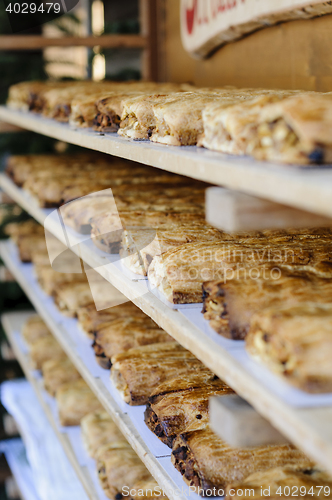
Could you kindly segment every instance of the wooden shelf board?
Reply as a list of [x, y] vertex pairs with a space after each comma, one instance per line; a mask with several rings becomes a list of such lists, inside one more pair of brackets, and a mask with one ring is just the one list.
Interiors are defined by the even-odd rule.
[[[139, 307], [183, 346], [189, 350], [208, 367], [228, 384], [286, 437], [332, 473], [332, 429], [330, 424], [332, 417], [332, 407], [299, 409], [286, 404], [281, 398], [274, 394], [246, 369], [231, 353], [217, 343], [176, 310], [170, 308], [159, 300], [151, 291], [147, 291], [145, 283], [141, 281], [133, 282], [128, 278], [113, 264], [105, 264], [105, 257], [101, 257], [91, 241], [87, 239], [83, 241], [78, 237], [77, 242], [73, 242], [73, 251], [114, 286]], [[32, 204], [24, 191], [18, 188], [6, 176], [1, 176], [0, 185], [11, 197], [41, 223], [45, 222], [45, 212]], [[1, 250], [3, 259], [8, 268], [24, 288], [24, 283], [18, 271], [13, 264], [8, 244], [2, 243]], [[62, 226], [52, 221], [47, 226], [48, 230], [66, 244]], [[26, 292], [42, 316], [45, 316], [42, 305], [34, 302], [30, 292], [26, 288]], [[44, 317], [45, 321], [50, 322], [49, 318]], [[74, 232], [70, 232], [71, 240]]]
[[145, 48], [147, 45], [147, 37], [140, 35], [111, 34], [107, 35], [79, 37], [71, 36], [56, 38], [31, 35], [0, 35], [0, 51], [15, 50], [31, 50], [42, 49], [46, 47], [70, 47], [75, 46], [92, 47], [99, 46], [103, 48], [120, 48], [124, 47], [133, 48]]
[[14, 333], [18, 329], [17, 326], [22, 326], [26, 320], [32, 313], [30, 312], [16, 312], [14, 313], [6, 313], [1, 316], [1, 320], [4, 330], [18, 361], [19, 362], [26, 377], [32, 386], [43, 409], [70, 462], [72, 465], [90, 500], [100, 500], [92, 484], [91, 478], [87, 472], [85, 467], [83, 467], [78, 463], [76, 455], [66, 434], [61, 432], [55, 420], [51, 410], [44, 398], [38, 380], [32, 375], [31, 364], [29, 356], [22, 351], [15, 338]]

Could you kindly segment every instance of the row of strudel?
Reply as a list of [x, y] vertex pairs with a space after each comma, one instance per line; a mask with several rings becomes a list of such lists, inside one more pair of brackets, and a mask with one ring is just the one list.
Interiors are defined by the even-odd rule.
[[158, 188], [162, 194], [163, 188], [198, 184], [188, 179], [183, 177], [119, 159], [106, 158], [102, 155], [87, 153], [88, 154], [56, 155], [37, 155], [13, 156], [8, 159], [6, 172], [17, 184], [29, 192], [33, 197], [37, 198], [40, 206], [52, 208], [79, 196], [83, 196], [92, 192], [112, 189], [116, 195], [142, 194], [142, 184], [144, 184], [144, 191], [152, 191]]
[[284, 243], [277, 238], [249, 238], [230, 241], [190, 243], [168, 251], [154, 258], [148, 269], [148, 276], [152, 286], [156, 287], [171, 303], [180, 303], [201, 302], [203, 283], [215, 280], [228, 282], [241, 275], [245, 275], [255, 277], [263, 265], [271, 265], [277, 267], [285, 267], [296, 270], [310, 270], [315, 273], [325, 276], [331, 276], [331, 269], [329, 265], [331, 248], [330, 240], [323, 238], [319, 241], [310, 241], [300, 236], [297, 240]]
[[44, 387], [50, 395], [56, 398], [59, 416], [61, 425], [79, 425], [81, 418], [91, 411], [100, 409], [100, 404], [92, 392], [83, 380], [78, 372], [49, 330], [41, 318], [36, 315], [32, 315], [26, 322], [22, 330], [22, 335], [29, 348], [29, 354], [33, 367], [41, 371], [43, 378]]
[[[45, 388], [56, 400], [58, 408], [60, 424], [66, 426], [81, 425], [83, 442], [90, 456], [96, 459], [99, 479], [107, 497], [114, 500], [118, 499], [125, 486], [141, 492], [137, 496], [155, 499], [149, 492], [151, 488], [157, 491], [158, 486], [137, 456], [126, 441], [107, 413], [103, 411], [99, 403], [70, 361], [62, 351], [59, 358], [54, 348], [52, 354], [44, 349], [41, 360], [41, 369]], [[48, 329], [39, 316], [35, 315], [30, 317], [24, 326], [22, 334], [29, 347], [31, 357], [33, 344], [45, 338], [53, 338]], [[52, 346], [56, 347], [56, 340]]]
[[[209, 490], [220, 490], [244, 480], [252, 473], [268, 473], [274, 467], [296, 466], [300, 469], [312, 470], [313, 463], [291, 445], [263, 447], [246, 450], [231, 449], [208, 429], [208, 397], [232, 393], [231, 389], [211, 373], [187, 351], [174, 342], [163, 344], [157, 344], [129, 350], [113, 357], [115, 371], [111, 376], [124, 397], [130, 393], [130, 404], [148, 403], [145, 415], [146, 421], [150, 428], [164, 442], [172, 447], [172, 461], [183, 476], [186, 482], [200, 494], [210, 494]], [[145, 477], [143, 467], [131, 450], [118, 442], [105, 444], [101, 451], [95, 450], [98, 463], [99, 477], [106, 493], [113, 499], [123, 483], [117, 482], [123, 468], [116, 459], [128, 464], [135, 480], [136, 464], [144, 482], [151, 480], [150, 476]], [[73, 426], [95, 404], [99, 405], [82, 380], [78, 379], [63, 384], [56, 390], [56, 394], [61, 422]], [[60, 384], [61, 376], [55, 360], [53, 364], [48, 362], [57, 374], [55, 378]], [[107, 439], [97, 432], [96, 439]], [[118, 436], [111, 429], [111, 434], [118, 441]]]
[[134, 499], [139, 498], [153, 500], [156, 498], [164, 498], [158, 490], [158, 485], [122, 435], [108, 414], [103, 411], [90, 413], [81, 420], [81, 431], [83, 442], [88, 453], [96, 462], [98, 477], [105, 494], [109, 498], [113, 500], [118, 500], [128, 495], [127, 490], [131, 492], [130, 498]]
[[120, 135], [136, 139], [147, 139], [169, 145], [200, 145], [213, 150], [240, 155], [249, 154], [258, 159], [305, 164], [330, 162], [332, 156], [330, 139], [332, 98], [330, 93], [311, 92], [288, 90], [238, 89], [229, 87], [221, 88], [191, 88], [185, 85], [139, 82], [124, 83], [108, 82], [43, 83], [39, 82], [23, 83], [10, 87], [8, 105], [15, 108], [30, 109], [61, 121], [69, 121], [72, 125], [82, 127], [93, 126], [97, 130], [113, 132], [117, 130]]

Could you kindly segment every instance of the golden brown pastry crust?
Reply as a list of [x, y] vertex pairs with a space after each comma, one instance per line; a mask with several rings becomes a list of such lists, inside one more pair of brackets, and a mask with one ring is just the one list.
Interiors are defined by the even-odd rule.
[[25, 341], [30, 347], [33, 343], [41, 338], [49, 337], [52, 335], [49, 329], [41, 317], [36, 314], [29, 317], [27, 321], [24, 324], [22, 330], [22, 335]]
[[49, 295], [56, 295], [59, 287], [66, 284], [86, 283], [86, 275], [82, 273], [61, 273], [49, 266], [44, 266], [34, 265], [34, 272], [42, 289]]
[[258, 117], [265, 106], [299, 93], [300, 91], [273, 90], [255, 89], [236, 89], [231, 94], [220, 97], [216, 101], [206, 106], [202, 113], [203, 117], [204, 131], [200, 145], [210, 149], [226, 153], [241, 155], [246, 153], [247, 139], [250, 135], [257, 124]]
[[82, 418], [80, 425], [81, 429], [83, 443], [90, 457], [95, 458], [97, 457], [97, 451], [103, 446], [112, 443], [117, 443], [125, 440], [123, 436], [107, 412], [103, 411], [99, 411], [90, 413]]
[[27, 155], [13, 155], [9, 157], [6, 163], [6, 174], [20, 187], [32, 176], [37, 175], [54, 176], [68, 173], [68, 168], [70, 165], [70, 172], [74, 171], [78, 172], [82, 167], [89, 163], [98, 161], [98, 164], [102, 159], [105, 161], [103, 156], [95, 152], [89, 151], [85, 151], [84, 153], [68, 154], [49, 154]]
[[101, 99], [96, 103], [97, 109], [97, 113], [94, 122], [95, 129], [99, 131], [108, 132], [116, 132], [119, 128], [121, 120], [124, 110], [124, 106], [127, 99], [131, 99], [142, 96], [148, 95], [152, 92], [156, 91], [160, 93], [180, 90], [184, 86], [170, 83], [140, 82], [133, 82], [131, 85], [123, 86], [122, 90], [112, 95]]
[[103, 94], [106, 91], [111, 90], [112, 86], [118, 84], [114, 83], [89, 81], [79, 81], [73, 82], [64, 86], [64, 88], [60, 87], [51, 88], [51, 89], [43, 93], [43, 107], [42, 111], [43, 115], [61, 122], [68, 122], [71, 112], [71, 104], [73, 100], [78, 98], [78, 96], [87, 97], [94, 94], [99, 91]]
[[10, 236], [12, 240], [17, 244], [19, 237], [35, 235], [44, 236], [44, 227], [31, 218], [26, 221], [20, 222], [13, 222], [6, 225], [4, 230], [6, 234]]
[[[266, 446], [244, 449], [230, 447], [218, 437], [209, 429], [185, 433], [178, 436], [173, 443], [172, 462], [182, 475], [186, 483], [196, 489], [197, 493], [204, 495], [210, 490], [223, 490], [228, 484], [243, 480], [254, 472], [263, 471], [276, 467], [293, 464], [304, 468], [310, 468], [314, 464], [304, 454], [291, 445], [284, 445]], [[223, 496], [218, 491], [213, 496]]]
[[99, 401], [83, 379], [80, 379], [63, 384], [57, 391], [56, 398], [60, 423], [63, 426], [74, 426], [79, 425], [82, 418], [88, 414], [95, 411], [100, 411], [103, 409]]
[[209, 398], [216, 395], [221, 396], [235, 392], [230, 388], [209, 370], [203, 368], [200, 372], [190, 373], [181, 377], [177, 377], [158, 386], [151, 394], [145, 412], [145, 422], [152, 432], [165, 444], [171, 447], [173, 442], [177, 435], [185, 432], [203, 429], [208, 425], [209, 419]]
[[94, 302], [91, 292], [89, 284], [86, 280], [85, 282], [77, 282], [64, 284], [57, 287], [54, 292], [54, 299], [55, 303], [61, 312], [67, 316], [71, 317], [75, 317], [77, 309], [83, 306], [88, 305]]
[[97, 331], [113, 321], [122, 317], [131, 316], [145, 318], [146, 316], [140, 309], [131, 302], [127, 302], [118, 306], [112, 307], [97, 312], [95, 305], [91, 304], [82, 307], [77, 310], [77, 315], [80, 326], [87, 334], [90, 338], [94, 338]]
[[68, 357], [58, 359], [51, 359], [43, 363], [41, 367], [43, 378], [44, 387], [49, 394], [54, 397], [57, 391], [63, 384], [82, 378]]
[[150, 500], [167, 499], [167, 498], [163, 491], [156, 481], [152, 478], [149, 480], [145, 480], [137, 482], [131, 489], [131, 494], [130, 499], [133, 500], [145, 499]]
[[130, 489], [139, 481], [146, 481], [151, 479], [151, 475], [131, 447], [121, 443], [118, 447], [116, 445], [106, 445], [99, 449], [97, 453], [97, 468], [99, 481], [107, 497], [113, 500], [117, 500], [124, 492], [125, 487]]
[[181, 213], [174, 214], [174, 225], [170, 226], [166, 225], [154, 228], [152, 227], [146, 229], [142, 227], [135, 230], [131, 228], [123, 232], [120, 254], [125, 266], [133, 272], [137, 274], [147, 275], [148, 268], [154, 257], [162, 254], [169, 250], [180, 246], [189, 243], [201, 241], [219, 241], [224, 239], [223, 235], [220, 231], [209, 226], [200, 219], [196, 219], [192, 218], [192, 224], [185, 223], [185, 213], [183, 219]]
[[[286, 465], [283, 467], [278, 467], [266, 471], [253, 473], [242, 481], [227, 486], [226, 491], [226, 500], [234, 499], [239, 500], [244, 496], [240, 490], [250, 492], [250, 497], [254, 500], [265, 498], [272, 500], [282, 499], [286, 500], [288, 491], [295, 493], [299, 492], [301, 497], [306, 499], [319, 497], [323, 494], [325, 498], [332, 498], [332, 479], [327, 473], [316, 468], [302, 467], [298, 465]], [[261, 494], [264, 490], [264, 496]]]
[[34, 252], [42, 251], [46, 251], [46, 242], [44, 234], [33, 233], [28, 235], [19, 235], [17, 238], [17, 244], [20, 260], [24, 263], [30, 263], [32, 260]]
[[97, 361], [104, 369], [111, 369], [111, 358], [115, 355], [133, 348], [163, 342], [170, 342], [174, 340], [165, 331], [161, 329], [147, 316], [143, 317], [140, 313], [132, 316], [126, 315], [126, 317], [116, 319], [96, 331], [93, 347]]
[[68, 85], [68, 82], [59, 82], [29, 81], [27, 82], [23, 82], [10, 86], [7, 103], [8, 107], [23, 111], [28, 111], [41, 112], [45, 103], [44, 102], [43, 96], [45, 92], [53, 88], [60, 88]]
[[306, 248], [300, 248], [295, 245], [287, 245], [273, 244], [270, 240], [265, 241], [261, 238], [252, 238], [243, 240], [243, 244], [231, 241], [219, 242], [203, 242], [187, 244], [175, 249], [169, 250], [160, 256], [156, 256], [149, 267], [148, 276], [151, 283], [156, 288], [172, 303], [196, 303], [202, 301], [202, 285], [205, 281], [216, 280], [225, 280], [238, 275], [239, 271], [247, 270], [248, 274], [253, 270], [265, 264], [276, 263], [274, 265], [303, 266], [315, 261], [314, 247]]
[[251, 318], [255, 312], [280, 304], [294, 305], [309, 302], [329, 303], [329, 299], [332, 287], [330, 279], [321, 278], [314, 273], [303, 269], [298, 271], [286, 269], [282, 266], [271, 268], [267, 266], [260, 269], [261, 276], [254, 279], [232, 279], [228, 281], [211, 281], [203, 284], [204, 304], [203, 311], [205, 319], [209, 320], [212, 328], [222, 335], [235, 340], [244, 339], [248, 332]]
[[53, 359], [60, 359], [66, 357], [66, 356], [59, 343], [55, 340], [53, 336], [42, 337], [38, 339], [32, 344], [30, 346], [29, 352], [33, 367], [33, 368], [37, 369], [41, 369], [44, 362]]
[[332, 374], [330, 361], [332, 345], [332, 306], [328, 304], [320, 304], [312, 302], [305, 302], [297, 306], [280, 305], [258, 312], [252, 317], [250, 329], [246, 339], [246, 347], [249, 353], [256, 359], [264, 363], [290, 383], [307, 392], [317, 393], [324, 392], [332, 392]]
[[186, 350], [176, 342], [169, 342], [150, 345], [132, 349], [114, 356], [111, 360], [112, 364], [111, 375], [111, 379], [127, 404], [136, 405], [146, 404], [151, 393], [158, 385], [164, 381], [187, 373], [199, 369], [203, 365], [190, 352]]
[[152, 109], [154, 117], [150, 120], [153, 126], [149, 128], [153, 130], [150, 140], [154, 142], [177, 146], [190, 145], [196, 145], [198, 140], [204, 129], [203, 125], [202, 112], [207, 105], [216, 101], [220, 97], [213, 93], [201, 91], [202, 92], [191, 92], [174, 94], [160, 100], [152, 103]]
[[247, 144], [246, 151], [257, 159], [287, 163], [310, 164], [331, 162], [332, 156], [332, 146], [329, 131], [332, 121], [332, 94], [309, 93], [304, 95], [294, 96], [263, 108], [256, 122], [257, 126], [251, 130], [246, 139]]

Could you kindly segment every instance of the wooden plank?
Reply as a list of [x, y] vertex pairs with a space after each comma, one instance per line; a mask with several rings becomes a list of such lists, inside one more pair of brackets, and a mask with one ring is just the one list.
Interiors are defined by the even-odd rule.
[[[105, 265], [104, 257], [98, 256], [91, 241], [85, 240], [78, 243], [71, 233], [72, 250], [78, 255], [91, 267], [96, 270], [107, 280], [140, 308], [182, 345], [189, 350], [209, 368], [228, 384], [276, 428], [292, 442], [332, 473], [332, 429], [330, 424], [332, 417], [332, 407], [298, 409], [285, 403], [278, 395], [273, 393], [239, 361], [221, 345], [215, 342], [212, 336], [205, 334], [184, 316], [162, 303], [153, 293], [148, 291], [144, 283], [131, 281], [116, 267], [112, 264]], [[55, 334], [65, 350], [105, 407], [117, 422], [118, 416], [114, 410], [107, 393], [101, 393], [95, 379], [91, 379], [85, 369], [76, 358], [71, 345], [61, 327], [48, 316], [43, 306], [34, 296], [33, 291], [13, 261], [13, 247], [7, 242], [0, 245], [1, 255], [4, 261], [31, 300], [34, 306]], [[2, 188], [11, 187], [10, 194], [21, 206], [26, 206], [32, 216], [42, 223], [45, 221], [45, 213], [40, 209], [32, 205], [21, 190], [14, 186], [7, 178], [5, 184], [1, 178]], [[156, 477], [156, 470], [146, 454], [142, 443], [127, 434], [127, 439], [161, 485], [163, 480]], [[47, 224], [47, 229], [64, 243], [66, 239], [61, 226], [52, 221]], [[123, 429], [119, 421], [119, 428]]]
[[29, 316], [34, 313], [28, 312], [16, 312], [14, 313], [6, 313], [1, 316], [1, 321], [7, 337], [14, 351], [16, 358], [20, 364], [27, 379], [32, 386], [49, 422], [51, 425], [76, 473], [86, 492], [90, 500], [99, 500], [99, 499], [93, 487], [91, 479], [84, 468], [78, 463], [75, 453], [65, 433], [60, 432], [60, 431], [50, 408], [43, 397], [40, 386], [32, 374], [31, 367], [32, 365], [29, 356], [22, 351], [16, 341], [14, 334], [24, 323]]
[[273, 427], [269, 422], [256, 412], [256, 411], [248, 402], [236, 395], [231, 395], [223, 397], [215, 397], [210, 399], [209, 414], [211, 428], [225, 441], [230, 445], [234, 447], [242, 447], [242, 448], [285, 443], [289, 441]]
[[139, 35], [113, 34], [108, 35], [79, 37], [75, 36], [68, 36], [59, 38], [45, 37], [37, 35], [0, 35], [0, 50], [4, 51], [11, 50], [31, 50], [42, 49], [46, 47], [93, 47], [98, 46], [104, 48], [145, 48], [147, 43], [146, 37]]
[[332, 218], [325, 217], [259, 198], [236, 191], [218, 187], [213, 187], [206, 190], [206, 219], [210, 224], [219, 229], [229, 232], [258, 230], [282, 228], [295, 228], [332, 226]]
[[305, 168], [285, 166], [255, 161], [249, 158], [243, 157], [238, 158], [196, 147], [180, 147], [168, 146], [142, 141], [136, 141], [120, 137], [116, 134], [109, 134], [101, 135], [91, 130], [81, 129], [77, 130], [66, 124], [60, 124], [54, 120], [46, 119], [32, 113], [27, 113], [10, 110], [4, 106], [0, 106], [0, 118], [10, 123], [19, 125], [27, 129], [59, 140], [152, 166], [165, 170], [260, 197], [283, 204], [327, 216], [332, 218], [332, 168], [328, 166], [313, 168]]

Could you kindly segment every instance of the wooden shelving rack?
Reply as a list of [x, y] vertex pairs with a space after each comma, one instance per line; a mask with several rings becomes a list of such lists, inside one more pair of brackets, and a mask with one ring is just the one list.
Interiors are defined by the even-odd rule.
[[[29, 195], [17, 187], [3, 174], [0, 178], [0, 187], [27, 211], [49, 231], [65, 244], [68, 236], [73, 251], [82, 258], [84, 262], [94, 269], [155, 321], [180, 343], [192, 352], [207, 366], [230, 385], [236, 392], [250, 403], [257, 411], [271, 422], [276, 428], [315, 460], [332, 472], [332, 433], [330, 423], [332, 416], [332, 406], [300, 409], [289, 405], [265, 386], [262, 380], [252, 375], [234, 356], [231, 351], [219, 344], [211, 336], [206, 335], [186, 317], [177, 310], [171, 309], [157, 298], [147, 287], [145, 280], [133, 281], [124, 274], [118, 266], [108, 260], [107, 255], [97, 250], [92, 241], [67, 228], [65, 236], [61, 222], [55, 217], [57, 210], [50, 216], [51, 211], [38, 208]], [[6, 244], [1, 244], [1, 255], [6, 265], [30, 298], [36, 308], [48, 323], [53, 332], [57, 335], [56, 325], [52, 325], [41, 305], [34, 301], [30, 286], [25, 283], [11, 255], [13, 250]], [[99, 394], [98, 387], [94, 386], [95, 393]]]

